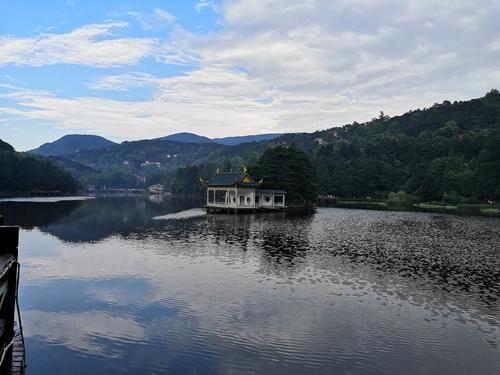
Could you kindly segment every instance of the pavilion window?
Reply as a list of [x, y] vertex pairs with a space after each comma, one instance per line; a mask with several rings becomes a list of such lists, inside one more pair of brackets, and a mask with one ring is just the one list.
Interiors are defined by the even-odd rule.
[[225, 204], [226, 202], [226, 191], [222, 190], [216, 190], [215, 193], [215, 203], [218, 204]]
[[283, 195], [275, 195], [274, 198], [274, 204], [277, 205], [282, 205], [283, 203]]

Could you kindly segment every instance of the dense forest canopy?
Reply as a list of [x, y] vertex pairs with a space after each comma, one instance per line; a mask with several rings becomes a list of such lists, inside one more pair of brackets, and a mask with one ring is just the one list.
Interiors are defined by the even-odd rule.
[[383, 115], [365, 124], [354, 124], [314, 134], [316, 142], [323, 145], [312, 151], [318, 179], [319, 191], [348, 197], [383, 193], [402, 190], [413, 194], [423, 200], [440, 200], [445, 196], [465, 197], [479, 200], [500, 199], [500, 92], [493, 90], [483, 98], [462, 102], [436, 104], [429, 109], [414, 111], [392, 118]]
[[53, 165], [46, 159], [33, 156], [28, 154], [15, 152], [12, 146], [0, 140], [0, 192], [21, 192], [44, 191], [59, 191], [62, 193], [69, 193], [76, 192], [80, 185], [69, 173]]

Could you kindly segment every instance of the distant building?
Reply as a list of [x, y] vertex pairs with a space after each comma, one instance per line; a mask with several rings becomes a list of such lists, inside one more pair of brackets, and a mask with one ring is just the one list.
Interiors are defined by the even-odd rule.
[[286, 191], [282, 190], [262, 189], [259, 188], [263, 180], [257, 182], [250, 176], [245, 168], [242, 172], [222, 172], [218, 170], [208, 181], [202, 181], [207, 190], [207, 211], [234, 210], [234, 211], [249, 210], [258, 210], [267, 209], [271, 210], [282, 209], [286, 207], [285, 199], [286, 195]]
[[146, 161], [142, 163], [141, 164], [141, 168], [149, 167], [153, 167], [160, 168], [161, 166], [161, 162], [153, 161]]
[[155, 184], [148, 187], [148, 192], [151, 194], [162, 194], [164, 190], [164, 186], [161, 184]]

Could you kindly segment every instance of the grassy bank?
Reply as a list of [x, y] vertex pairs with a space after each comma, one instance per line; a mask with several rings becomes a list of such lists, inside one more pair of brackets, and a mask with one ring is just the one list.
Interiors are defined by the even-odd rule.
[[469, 204], [453, 204], [437, 202], [431, 202], [417, 203], [402, 205], [392, 205], [383, 201], [372, 201], [347, 199], [349, 200], [338, 199], [335, 204], [327, 205], [332, 207], [347, 208], [369, 209], [380, 210], [405, 211], [431, 212], [442, 213], [450, 213], [468, 215], [474, 215], [500, 217], [500, 204], [487, 204], [483, 203]]

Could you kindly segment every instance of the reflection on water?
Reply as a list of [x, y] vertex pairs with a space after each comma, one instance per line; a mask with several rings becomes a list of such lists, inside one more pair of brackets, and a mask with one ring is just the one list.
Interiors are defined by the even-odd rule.
[[172, 373], [259, 373], [440, 374], [497, 374], [500, 370], [500, 219], [480, 218], [401, 212], [396, 213], [356, 210], [320, 209], [314, 215], [293, 217], [284, 213], [248, 215], [200, 215], [200, 210], [190, 210], [191, 202], [154, 201], [138, 198], [110, 198], [79, 202], [36, 203], [0, 203], [0, 211], [8, 222], [18, 222], [25, 228], [21, 235], [22, 282], [20, 291], [31, 373], [71, 374]]
[[205, 216], [207, 211], [201, 208], [193, 208], [191, 209], [185, 210], [177, 212], [159, 216], [154, 217], [155, 220], [171, 220], [188, 219], [196, 217]]
[[149, 226], [155, 215], [162, 215], [179, 211], [190, 206], [192, 202], [184, 200], [151, 200], [140, 197], [109, 197], [90, 200], [50, 201], [45, 203], [37, 202], [10, 202], [0, 203], [0, 211], [4, 218], [6, 224], [15, 224], [27, 229], [35, 226], [44, 232], [49, 233], [64, 241], [74, 242], [87, 241], [98, 241], [114, 234], [126, 235], [143, 227]]

